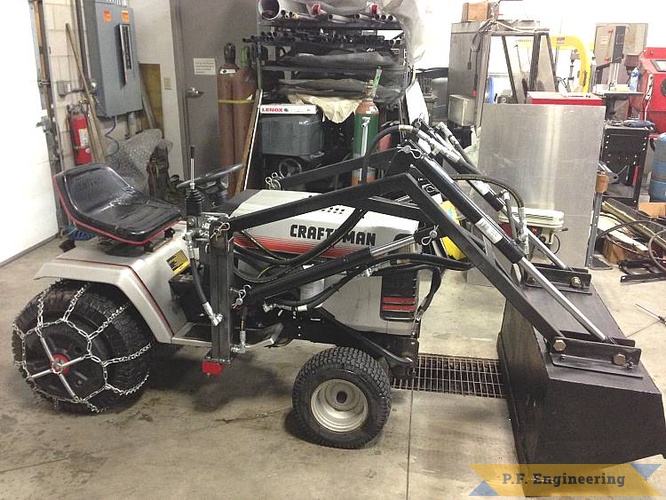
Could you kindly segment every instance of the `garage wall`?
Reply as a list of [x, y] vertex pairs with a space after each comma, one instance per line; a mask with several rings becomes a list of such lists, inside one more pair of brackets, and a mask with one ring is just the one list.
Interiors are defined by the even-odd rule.
[[[69, 24], [72, 28], [76, 42], [76, 33], [75, 12], [72, 0], [44, 0], [44, 18], [46, 26], [46, 38], [51, 69], [51, 76], [52, 82], [61, 81], [71, 82], [72, 88], [81, 88], [82, 84], [78, 76], [77, 66], [68, 42], [65, 25]], [[63, 97], [58, 96], [55, 91], [53, 97], [56, 124], [58, 128], [63, 166], [67, 168], [74, 167], [73, 154], [67, 121], [67, 105], [76, 103], [83, 98], [83, 92], [75, 92]]]
[[[505, 1], [500, 4], [500, 12], [506, 19], [531, 19], [540, 21], [541, 26], [550, 29], [551, 34], [564, 34], [577, 36], [587, 43], [594, 43], [595, 27], [597, 23], [648, 23], [648, 46], [666, 46], [666, 16], [660, 15], [663, 11], [663, 0], [634, 0], [629, 4], [625, 2], [611, 2], [603, 0], [560, 0], [556, 2], [547, 2], [543, 0], [523, 0], [521, 1]], [[424, 3], [427, 15], [424, 28], [430, 41], [425, 58], [416, 66], [423, 68], [447, 66], [450, 43], [450, 25], [461, 20], [463, 0], [451, 0], [444, 2], [440, 0], [416, 0]]]
[[4, 96], [2, 107], [4, 123], [0, 137], [0, 150], [2, 154], [2, 182], [0, 186], [0, 211], [2, 217], [0, 225], [3, 236], [0, 248], [0, 264], [52, 237], [57, 233], [54, 196], [51, 181], [51, 173], [45, 136], [41, 128], [36, 125], [45, 114], [42, 108], [37, 82], [38, 81], [31, 21], [32, 14], [28, 2], [7, 2], [2, 13], [11, 21], [12, 28], [0, 31], [0, 42], [5, 49], [0, 54], [0, 64], [11, 71], [11, 75], [0, 80], [0, 95]]
[[[633, 0], [631, 10], [623, 3], [608, 2], [603, 0], [546, 2], [542, 0], [502, 1], [500, 10], [506, 18], [537, 19], [554, 34], [573, 34], [592, 44], [596, 22], [649, 22], [648, 45], [666, 46], [666, 17], [654, 15], [662, 8], [661, 0]], [[165, 118], [165, 134], [174, 146], [169, 158], [172, 173], [181, 173], [183, 164], [181, 149], [181, 127], [178, 120], [179, 98], [182, 89], [177, 88], [172, 19], [170, 4], [183, 0], [128, 0], [134, 10], [137, 30], [138, 51], [141, 62], [161, 64], [162, 73], [162, 90]], [[425, 12], [423, 29], [429, 41], [425, 56], [416, 66], [422, 68], [448, 66], [451, 24], [460, 20], [464, 0], [417, 0]], [[244, 36], [253, 22], [241, 21], [226, 13], [247, 10], [235, 7], [239, 5], [256, 4], [256, 0], [228, 0], [211, 10], [211, 16], [218, 18], [219, 31], [231, 40]], [[171, 79], [171, 90], [165, 88], [165, 77]]]
[[174, 48], [169, 0], [135, 0], [128, 2], [134, 12], [136, 33], [137, 51], [140, 63], [159, 64], [162, 81], [162, 97], [164, 120], [164, 137], [172, 143], [172, 148], [169, 153], [169, 165], [171, 174], [179, 174], [182, 178], [183, 166], [181, 140], [181, 130], [179, 118], [179, 105], [174, 56]]

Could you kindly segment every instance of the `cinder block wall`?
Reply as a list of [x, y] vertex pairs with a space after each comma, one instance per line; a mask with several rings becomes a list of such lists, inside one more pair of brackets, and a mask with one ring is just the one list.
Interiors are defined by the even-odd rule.
[[[69, 0], [44, 0], [44, 17], [46, 28], [46, 37], [51, 73], [51, 80], [54, 87], [56, 81], [62, 80], [72, 82], [72, 88], [81, 88], [81, 83], [78, 77], [74, 56], [68, 42], [65, 27], [68, 23], [73, 29], [76, 38], [76, 27], [74, 13], [74, 2]], [[85, 95], [79, 91], [61, 98], [54, 89], [53, 95], [56, 121], [59, 133], [60, 144], [64, 168], [68, 168], [74, 165], [72, 148], [69, 136], [69, 128], [67, 122], [67, 104], [76, 104]]]
[[[67, 117], [67, 106], [76, 104], [85, 99], [85, 93], [81, 90], [62, 97], [57, 94], [56, 81], [64, 81], [71, 82], [71, 89], [82, 89], [83, 83], [80, 77], [72, 48], [68, 40], [66, 29], [67, 23], [71, 27], [74, 43], [81, 59], [78, 30], [76, 22], [76, 9], [74, 0], [43, 0], [46, 31], [46, 38], [51, 69], [51, 80], [53, 87], [54, 111], [59, 134], [64, 169], [74, 166], [73, 154]], [[120, 119], [111, 133], [114, 123], [112, 119], [100, 119], [102, 132], [117, 140], [123, 140], [127, 132], [127, 123], [125, 119]], [[111, 141], [106, 140], [106, 146], [112, 153], [116, 146]], [[89, 122], [89, 130], [94, 125]]]

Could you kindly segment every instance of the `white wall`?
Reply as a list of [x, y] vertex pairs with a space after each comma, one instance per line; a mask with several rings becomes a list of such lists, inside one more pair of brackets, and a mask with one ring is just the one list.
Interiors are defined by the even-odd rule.
[[[159, 64], [162, 78], [162, 94], [164, 121], [164, 136], [174, 145], [169, 153], [170, 174], [183, 174], [183, 168], [178, 97], [174, 56], [174, 48], [169, 0], [134, 0], [129, 3], [134, 12], [138, 58], [140, 63]], [[166, 88], [165, 79], [170, 79], [170, 89]]]
[[41, 128], [35, 126], [43, 115], [38, 88], [30, 9], [28, 2], [6, 2], [3, 12], [11, 22], [11, 28], [0, 31], [0, 42], [4, 48], [0, 56], [0, 65], [12, 72], [0, 80], [0, 95], [4, 96], [2, 107], [2, 132], [0, 136], [0, 150], [2, 154], [2, 182], [0, 190], [0, 211], [2, 217], [0, 225], [3, 236], [0, 248], [0, 264], [55, 235], [58, 229], [55, 214], [55, 204], [45, 136]]
[[[544, 0], [503, 1], [499, 8], [504, 18], [538, 19], [542, 26], [550, 29], [551, 34], [561, 34], [576, 35], [588, 43], [593, 43], [596, 23], [617, 22], [638, 22], [649, 23], [648, 44], [654, 46], [666, 46], [666, 16], [657, 15], [663, 8], [663, 0], [632, 0], [630, 8], [625, 2], [610, 2], [603, 0], [561, 0], [557, 2], [548, 2]], [[139, 61], [145, 63], [160, 63], [162, 75], [162, 93], [165, 124], [165, 137], [174, 144], [169, 156], [171, 173], [182, 173], [181, 135], [178, 108], [179, 104], [177, 88], [170, 0], [129, 0], [135, 15]], [[450, 44], [450, 26], [461, 19], [463, 0], [416, 0], [424, 13], [422, 30], [429, 41], [425, 55], [417, 64], [417, 68], [447, 67]], [[232, 31], [236, 20], [229, 18], [220, 23], [219, 30]], [[171, 78], [171, 91], [164, 88], [164, 77]], [[255, 4], [257, 0], [241, 0]]]
[[[648, 23], [648, 46], [666, 46], [666, 18], [663, 0], [633, 0], [629, 2], [612, 2], [605, 0], [561, 0], [554, 2], [543, 0], [501, 1], [500, 12], [505, 19], [528, 19], [540, 21], [541, 26], [549, 29], [551, 34], [563, 34], [577, 36], [590, 45], [594, 42], [595, 27], [597, 23]], [[420, 68], [448, 66], [448, 57], [450, 45], [450, 25], [461, 20], [463, 0], [416, 0], [423, 3], [427, 14], [424, 20], [424, 29], [430, 41], [424, 58], [416, 65]]]
[[666, 19], [663, 0], [633, 0], [629, 2], [613, 2], [601, 0], [560, 0], [556, 2], [548, 2], [541, 0], [524, 0], [520, 2], [506, 2], [501, 4], [501, 12], [512, 18], [532, 18], [541, 21], [542, 26], [549, 28], [553, 34], [563, 34], [576, 35], [586, 42], [593, 43], [595, 31], [596, 23], [649, 23], [647, 46], [666, 46]]

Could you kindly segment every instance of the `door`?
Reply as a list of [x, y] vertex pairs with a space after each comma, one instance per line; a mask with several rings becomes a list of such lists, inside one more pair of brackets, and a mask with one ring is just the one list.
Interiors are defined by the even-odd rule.
[[[195, 146], [196, 176], [220, 166], [217, 89], [217, 71], [224, 61], [223, 56], [224, 45], [230, 42], [236, 44], [237, 62], [239, 62], [243, 38], [253, 35], [257, 30], [257, 4], [255, 0], [230, 0], [222, 2], [218, 0], [199, 0], [195, 2], [182, 0], [171, 0], [174, 35], [175, 53], [181, 114], [181, 120], [184, 155], [188, 154], [190, 144]], [[185, 177], [189, 178], [189, 159], [184, 157]]]
[[6, 96], [3, 100], [3, 119], [5, 123], [4, 133], [0, 134], [0, 150], [2, 154], [2, 187], [0, 197], [0, 210], [4, 236], [0, 248], [0, 264], [56, 235], [58, 230], [55, 201], [51, 178], [51, 169], [45, 135], [40, 124], [47, 113], [42, 106], [35, 53], [33, 25], [34, 16], [33, 3], [14, 1], [4, 3], [4, 18], [11, 21], [12, 29], [2, 30], [1, 41], [6, 50], [1, 50], [0, 65], [6, 69], [6, 76], [0, 80], [0, 95]]

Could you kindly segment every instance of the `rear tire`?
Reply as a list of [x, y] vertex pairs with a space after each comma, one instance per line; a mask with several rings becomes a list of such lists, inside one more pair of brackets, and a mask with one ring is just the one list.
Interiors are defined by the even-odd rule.
[[348, 347], [337, 347], [316, 354], [305, 364], [297, 375], [292, 394], [293, 405], [298, 422], [310, 439], [319, 444], [339, 448], [359, 448], [375, 438], [385, 425], [391, 410], [391, 394], [389, 378], [378, 362], [363, 351]]
[[150, 365], [149, 353], [152, 343], [152, 337], [139, 314], [128, 300], [119, 290], [109, 286], [64, 280], [57, 283], [33, 299], [15, 320], [12, 343], [14, 359], [22, 375], [33, 390], [62, 410], [77, 413], [100, 412], [129, 399], [140, 392], [148, 377]]

